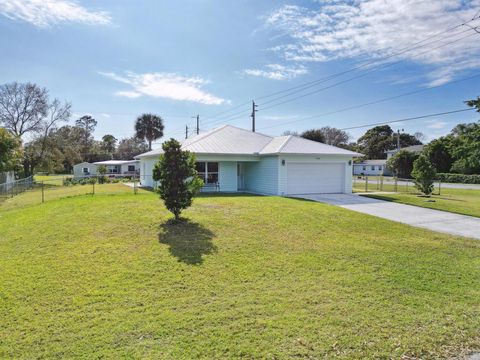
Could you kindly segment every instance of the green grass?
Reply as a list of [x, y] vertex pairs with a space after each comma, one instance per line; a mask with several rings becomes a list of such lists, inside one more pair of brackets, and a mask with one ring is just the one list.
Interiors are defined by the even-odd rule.
[[34, 176], [34, 180], [38, 182], [42, 182], [42, 181], [47, 185], [62, 186], [63, 184], [63, 180], [67, 178], [71, 178], [74, 176], [70, 174], [55, 174], [53, 175], [36, 175]]
[[166, 221], [171, 217], [155, 194], [146, 192], [135, 196], [129, 193], [110, 195], [80, 196], [49, 201], [42, 205], [16, 206], [0, 211], [0, 358], [141, 358], [164, 359], [266, 358], [271, 359], [300, 358], [399, 358], [403, 356], [431, 359], [453, 356], [480, 347], [480, 242], [438, 234], [319, 203], [275, 197], [235, 196], [201, 196], [184, 215], [191, 221], [173, 226]]
[[[101, 194], [123, 194], [121, 193], [133, 194], [134, 190], [122, 183], [116, 183], [112, 184], [95, 184], [95, 186], [90, 184], [84, 185], [61, 186], [51, 185], [45, 185], [43, 193], [43, 201], [46, 202], [63, 198], [82, 195], [92, 195], [94, 191], [96, 195]], [[39, 184], [32, 189], [11, 198], [3, 199], [0, 203], [0, 211], [24, 207], [34, 205], [42, 204], [42, 190]], [[137, 192], [142, 193], [147, 191], [139, 188]]]
[[[475, 190], [453, 189], [443, 188], [441, 191], [441, 195], [433, 195], [429, 198], [421, 197], [415, 194], [402, 194], [398, 193], [394, 194], [378, 194], [366, 195], [364, 196], [406, 204], [414, 205], [422, 207], [440, 210], [472, 216], [480, 217], [480, 190]], [[434, 200], [434, 202], [428, 201], [430, 200]]]

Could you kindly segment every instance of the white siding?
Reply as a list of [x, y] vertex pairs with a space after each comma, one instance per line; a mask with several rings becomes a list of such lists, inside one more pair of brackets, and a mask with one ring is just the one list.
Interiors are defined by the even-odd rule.
[[[345, 193], [352, 193], [352, 167], [351, 163], [353, 162], [352, 157], [341, 155], [322, 155], [318, 156], [300, 155], [283, 155], [278, 158], [278, 166], [279, 186], [278, 195], [287, 195], [287, 168], [288, 162], [324, 163], [342, 163], [345, 167], [344, 186], [343, 188]], [[285, 165], [282, 165], [282, 160], [285, 160]]]
[[[382, 175], [388, 172], [384, 170], [384, 165], [367, 165], [356, 164], [354, 165], [353, 166], [353, 174], [356, 175]], [[374, 167], [374, 170], [372, 170], [372, 166]], [[380, 171], [379, 166], [382, 167]], [[365, 167], [365, 170], [362, 168]]]
[[86, 162], [82, 162], [84, 163], [77, 164], [73, 166], [73, 169], [74, 177], [81, 177], [85, 176], [84, 171], [83, 173], [83, 168], [88, 168], [89, 174], [90, 175], [96, 175], [97, 171], [97, 166], [94, 164]]
[[142, 186], [153, 187], [157, 184], [156, 183], [153, 179], [152, 174], [153, 176], [153, 168], [158, 159], [157, 157], [153, 158], [141, 158], [140, 163], [140, 182]]
[[247, 191], [263, 194], [276, 195], [278, 194], [278, 174], [279, 160], [278, 156], [272, 156], [270, 157], [261, 157], [259, 162], [249, 163], [245, 163], [245, 187]]
[[220, 191], [225, 192], [237, 192], [237, 162], [219, 162], [219, 177]]

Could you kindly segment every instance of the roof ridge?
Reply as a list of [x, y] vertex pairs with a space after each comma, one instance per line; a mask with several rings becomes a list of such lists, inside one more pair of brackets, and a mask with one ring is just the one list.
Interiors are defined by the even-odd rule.
[[226, 127], [230, 127], [250, 133], [254, 134], [259, 135], [273, 139], [275, 137], [262, 133], [258, 133], [260, 132], [253, 131], [243, 128], [228, 124], [223, 125]]
[[287, 139], [284, 142], [279, 148], [277, 151], [277, 152], [281, 152], [282, 149], [283, 151], [283, 149], [292, 138], [294, 136], [290, 135], [287, 135]]
[[[207, 138], [213, 134], [226, 127], [230, 125], [225, 124], [223, 125], [218, 127], [209, 131], [209, 132], [202, 134], [197, 135], [198, 137], [199, 138], [187, 144], [189, 146], [196, 143], [201, 140]], [[202, 136], [199, 135], [204, 135]]]

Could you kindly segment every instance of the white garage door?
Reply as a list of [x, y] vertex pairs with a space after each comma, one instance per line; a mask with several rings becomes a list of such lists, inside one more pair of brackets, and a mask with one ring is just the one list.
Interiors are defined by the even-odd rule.
[[345, 164], [339, 163], [295, 163], [289, 162], [287, 165], [287, 194], [302, 194], [325, 193], [343, 193], [345, 185]]

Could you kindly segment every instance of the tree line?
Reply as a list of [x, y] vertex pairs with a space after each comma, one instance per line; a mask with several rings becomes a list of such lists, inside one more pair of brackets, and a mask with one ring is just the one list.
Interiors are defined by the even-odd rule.
[[98, 123], [91, 115], [84, 115], [75, 120], [72, 126], [68, 124], [72, 116], [72, 105], [68, 102], [61, 102], [58, 98], [51, 99], [47, 90], [31, 83], [20, 83], [14, 82], [0, 86], [0, 153], [0, 172], [13, 170], [22, 176], [28, 176], [36, 172], [59, 173], [71, 173], [73, 165], [84, 161], [89, 162], [117, 159], [131, 159], [138, 154], [151, 150], [152, 142], [162, 137], [164, 128], [163, 119], [159, 116], [152, 114], [143, 114], [136, 119], [133, 136], [119, 139], [110, 134], [104, 135], [101, 140], [95, 140], [93, 135]]

